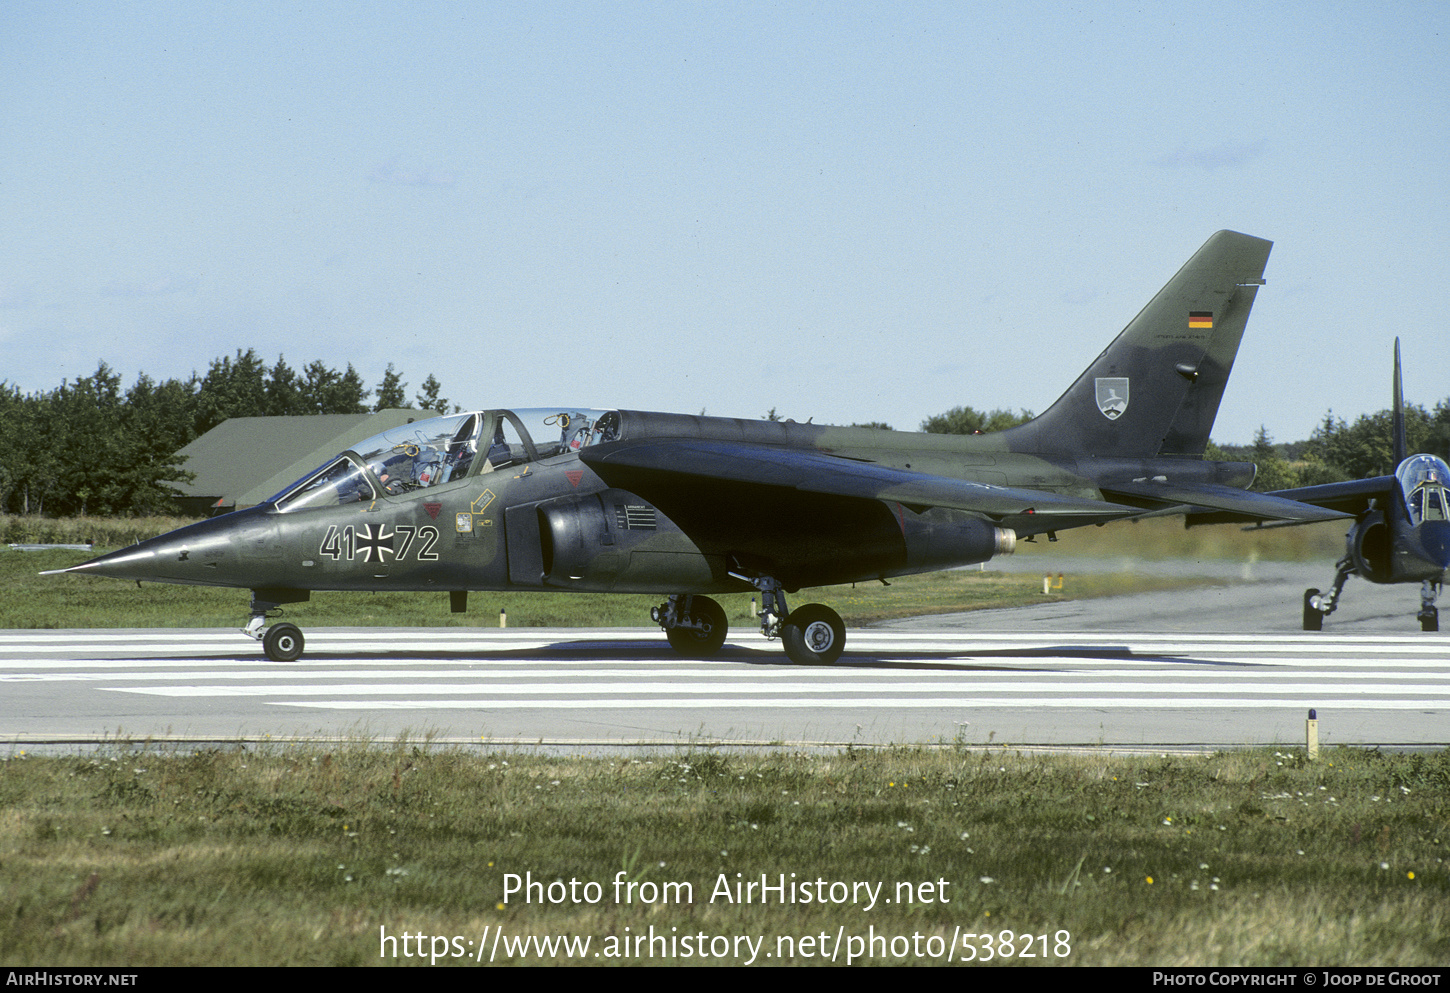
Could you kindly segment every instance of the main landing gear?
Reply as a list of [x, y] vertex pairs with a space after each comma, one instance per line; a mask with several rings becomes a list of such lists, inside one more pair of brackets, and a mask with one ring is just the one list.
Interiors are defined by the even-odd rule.
[[265, 626], [268, 614], [277, 611], [282, 602], [296, 602], [307, 597], [291, 596], [284, 600], [268, 600], [259, 595], [259, 591], [253, 591], [251, 603], [251, 617], [241, 632], [262, 642], [266, 658], [278, 662], [293, 662], [303, 654], [305, 640], [300, 628], [288, 622], [276, 623], [269, 627]]
[[[1308, 589], [1304, 592], [1302, 626], [1304, 631], [1318, 631], [1322, 629], [1323, 620], [1336, 609], [1344, 584], [1348, 577], [1356, 571], [1352, 560], [1347, 557], [1339, 560], [1335, 578], [1331, 589], [1325, 593], [1316, 588]], [[1422, 583], [1420, 609], [1417, 616], [1423, 632], [1435, 632], [1439, 630], [1437, 608], [1435, 604], [1441, 585], [1429, 579]]]
[[1424, 580], [1422, 584], [1421, 597], [1421, 608], [1417, 616], [1421, 624], [1422, 631], [1429, 632], [1439, 631], [1438, 620], [1438, 613], [1435, 603], [1441, 585], [1430, 580]]
[[1318, 631], [1322, 629], [1323, 619], [1335, 610], [1344, 585], [1347, 579], [1356, 570], [1352, 558], [1347, 555], [1336, 563], [1336, 574], [1331, 590], [1322, 594], [1318, 588], [1311, 588], [1304, 591], [1302, 625], [1304, 631]]
[[[734, 576], [755, 586], [762, 594], [761, 631], [769, 639], [779, 638], [789, 659], [796, 664], [817, 665], [834, 663], [844, 651], [846, 636], [844, 621], [833, 609], [820, 604], [810, 604], [789, 611], [781, 585], [770, 577]], [[707, 596], [678, 594], [651, 611], [651, 618], [663, 628], [672, 647], [684, 657], [705, 658], [712, 656], [723, 646], [728, 628], [725, 612], [716, 601]]]

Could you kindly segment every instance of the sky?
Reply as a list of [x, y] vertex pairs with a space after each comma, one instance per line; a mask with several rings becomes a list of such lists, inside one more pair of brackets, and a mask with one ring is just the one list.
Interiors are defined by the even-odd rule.
[[548, 3], [0, 2], [0, 380], [32, 393], [110, 366], [124, 377], [184, 378], [243, 348], [292, 365], [354, 366], [371, 387], [391, 362], [415, 394], [430, 372], [463, 408], [568, 405], [839, 422], [883, 421], [905, 431], [956, 405], [1044, 411], [1214, 231], [1228, 227], [1275, 243], [1213, 435], [1218, 443], [1248, 443], [1261, 424], [1276, 441], [1306, 439], [1329, 411], [1348, 420], [1390, 405], [1393, 339], [1402, 338], [1407, 400], [1430, 407], [1450, 396], [1450, 333], [1450, 5], [1441, 3], [1107, 4], [632, 2]]

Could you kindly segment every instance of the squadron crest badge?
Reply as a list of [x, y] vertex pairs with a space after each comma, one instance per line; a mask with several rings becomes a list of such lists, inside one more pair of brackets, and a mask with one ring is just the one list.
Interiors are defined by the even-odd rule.
[[1115, 421], [1125, 412], [1129, 404], [1129, 379], [1125, 377], [1095, 378], [1097, 405], [1101, 413], [1110, 421]]

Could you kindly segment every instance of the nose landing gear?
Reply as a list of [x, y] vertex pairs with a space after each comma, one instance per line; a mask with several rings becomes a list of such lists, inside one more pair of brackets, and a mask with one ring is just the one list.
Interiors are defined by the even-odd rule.
[[266, 621], [269, 615], [276, 616], [281, 613], [278, 609], [283, 603], [302, 602], [310, 598], [308, 591], [285, 590], [253, 590], [250, 608], [251, 617], [241, 633], [262, 642], [266, 658], [278, 662], [293, 662], [303, 654], [305, 640], [300, 628], [289, 622], [276, 623], [267, 628]]

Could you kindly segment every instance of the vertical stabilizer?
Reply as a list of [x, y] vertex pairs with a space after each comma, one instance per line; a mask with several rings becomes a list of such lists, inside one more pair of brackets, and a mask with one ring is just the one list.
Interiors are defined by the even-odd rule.
[[1273, 242], [1234, 232], [1221, 230], [1208, 240], [1059, 399], [1040, 417], [1002, 434], [1012, 451], [1124, 457], [1201, 456], [1205, 448]]
[[1397, 467], [1406, 459], [1408, 452], [1405, 417], [1404, 412], [1400, 350], [1400, 342], [1398, 336], [1395, 341], [1393, 381], [1393, 464]]

